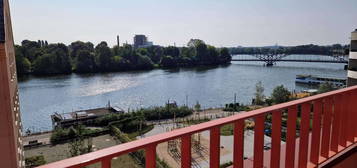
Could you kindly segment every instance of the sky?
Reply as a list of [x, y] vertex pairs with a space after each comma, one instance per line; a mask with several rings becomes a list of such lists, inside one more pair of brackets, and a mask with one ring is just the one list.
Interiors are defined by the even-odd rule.
[[107, 41], [110, 46], [116, 45], [116, 36], [120, 35], [120, 43], [133, 43], [133, 35], [138, 34], [145, 34], [155, 44], [166, 46], [170, 45], [183, 46], [192, 38], [203, 39], [206, 43], [219, 47], [250, 46], [265, 46], [278, 44], [288, 46], [306, 44], [328, 45], [337, 43], [348, 44], [350, 40], [350, 33], [357, 28], [357, 0], [11, 0], [10, 3], [15, 44], [20, 44], [23, 39], [36, 40], [46, 40], [50, 43], [62, 43], [69, 44], [75, 41], [90, 41], [96, 44], [102, 41]]

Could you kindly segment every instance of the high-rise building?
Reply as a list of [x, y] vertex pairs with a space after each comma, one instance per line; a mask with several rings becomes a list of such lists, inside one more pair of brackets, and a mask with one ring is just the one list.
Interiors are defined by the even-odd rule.
[[135, 35], [134, 38], [134, 48], [139, 48], [139, 47], [147, 44], [147, 37], [144, 35]]
[[350, 86], [357, 85], [357, 29], [351, 33], [351, 40], [349, 56], [348, 74], [348, 80], [347, 85]]
[[25, 163], [23, 157], [24, 154], [22, 146], [22, 140], [21, 136], [22, 132], [21, 128], [22, 126], [20, 115], [19, 104], [19, 100], [17, 84], [16, 65], [15, 60], [14, 45], [11, 21], [10, 13], [9, 4], [8, 0], [0, 0], [0, 69], [0, 148], [2, 152], [0, 152], [0, 168], [18, 168], [25, 167]]

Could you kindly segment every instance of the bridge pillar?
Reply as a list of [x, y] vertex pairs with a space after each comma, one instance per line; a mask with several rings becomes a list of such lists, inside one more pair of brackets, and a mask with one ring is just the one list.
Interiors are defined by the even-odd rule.
[[357, 85], [357, 29], [351, 33], [351, 40], [349, 56], [348, 73], [347, 87], [348, 86], [352, 86]]

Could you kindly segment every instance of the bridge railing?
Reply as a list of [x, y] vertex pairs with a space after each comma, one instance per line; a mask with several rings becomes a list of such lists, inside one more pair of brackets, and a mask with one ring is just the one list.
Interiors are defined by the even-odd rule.
[[[275, 168], [280, 167], [281, 163], [285, 167], [293, 167], [297, 164], [299, 168], [306, 167], [314, 167], [322, 163], [357, 142], [357, 103], [353, 102], [357, 99], [357, 86], [292, 101], [248, 112], [243, 112], [236, 115], [199, 124], [153, 136], [107, 148], [79, 156], [48, 164], [39, 168], [59, 168], [64, 167], [77, 168], [100, 162], [103, 168], [110, 168], [112, 158], [138, 150], [144, 149], [146, 158], [146, 168], [152, 168], [156, 167], [156, 148], [158, 144], [179, 138], [181, 139], [181, 167], [186, 168], [190, 168], [192, 159], [191, 152], [191, 136], [196, 133], [208, 130], [210, 131], [209, 152], [209, 163], [210, 167], [218, 168], [220, 163], [220, 127], [227, 124], [234, 124], [234, 139], [233, 158], [234, 168], [240, 168], [244, 167], [244, 138], [245, 120], [252, 119], [255, 121], [254, 132], [254, 156], [252, 157], [254, 167], [263, 167], [264, 160], [264, 139], [264, 134], [268, 120], [266, 120], [268, 115], [272, 116], [271, 125], [271, 145], [270, 158], [265, 158], [269, 162], [269, 166]], [[286, 127], [286, 139], [285, 148], [286, 152], [282, 152], [282, 127]], [[300, 143], [295, 143], [298, 137]], [[283, 114], [287, 113], [287, 117]]]

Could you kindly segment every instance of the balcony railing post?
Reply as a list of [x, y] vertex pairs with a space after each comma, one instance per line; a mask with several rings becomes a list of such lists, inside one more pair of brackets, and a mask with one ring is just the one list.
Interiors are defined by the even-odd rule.
[[324, 101], [323, 120], [322, 138], [321, 147], [321, 155], [326, 158], [328, 158], [330, 149], [331, 123], [332, 102], [332, 101], [331, 97], [327, 97]]
[[341, 105], [342, 105], [340, 117], [341, 117], [340, 130], [340, 134], [339, 145], [346, 147], [347, 136], [346, 135], [347, 126], [346, 124], [347, 118], [348, 120], [346, 113], [348, 109], [348, 95], [347, 93], [343, 93], [342, 96], [342, 100]]
[[236, 168], [243, 168], [244, 150], [244, 134], [245, 120], [240, 120], [234, 123], [234, 147], [233, 158], [234, 156], [233, 167]]
[[191, 152], [191, 135], [186, 135], [181, 138], [181, 167], [184, 168], [191, 168], [191, 157], [192, 159]]
[[210, 168], [218, 168], [220, 164], [220, 127], [215, 127], [210, 130]]
[[109, 158], [106, 158], [102, 160], [101, 165], [102, 163], [102, 168], [111, 168], [111, 160], [113, 159]]
[[352, 122], [355, 122], [356, 118], [352, 117], [355, 115], [353, 115], [354, 111], [354, 103], [355, 103], [353, 98], [354, 98], [353, 92], [352, 91], [347, 95], [349, 95], [348, 98], [348, 110], [346, 116], [347, 114], [347, 126], [348, 124], [347, 131], [347, 140], [351, 143], [355, 142], [354, 141], [354, 123]]
[[265, 115], [260, 115], [256, 117], [255, 118], [254, 137], [254, 158], [253, 167], [256, 168], [261, 168], [263, 167], [264, 147], [264, 127]]
[[337, 153], [338, 151], [339, 140], [340, 134], [341, 115], [342, 109], [341, 111], [342, 105], [341, 103], [342, 99], [342, 95], [338, 94], [339, 95], [335, 95], [333, 101], [333, 116], [332, 131], [331, 144], [331, 150]]
[[281, 144], [281, 127], [282, 115], [281, 110], [277, 110], [279, 111], [274, 111], [272, 114], [272, 131], [271, 138], [272, 136], [271, 150], [271, 154], [270, 167], [275, 168], [279, 168], [280, 166], [280, 162]]
[[297, 112], [297, 105], [294, 105], [288, 108], [287, 132], [286, 135], [286, 150], [285, 167], [294, 167], [295, 155], [296, 137], [296, 130]]
[[320, 140], [321, 126], [321, 122], [322, 104], [321, 99], [317, 100], [316, 100], [313, 105], [313, 123], [311, 144], [315, 144], [313, 145], [311, 145], [311, 149], [310, 160], [313, 164], [317, 165], [318, 164], [320, 147]]
[[309, 138], [310, 120], [311, 106], [311, 102], [302, 104], [301, 108], [300, 135], [299, 154], [298, 163], [298, 167], [301, 168], [306, 168], [307, 166], [308, 152]]
[[156, 144], [152, 145], [151, 145], [145, 148], [145, 167], [148, 168], [155, 168], [156, 166]]

